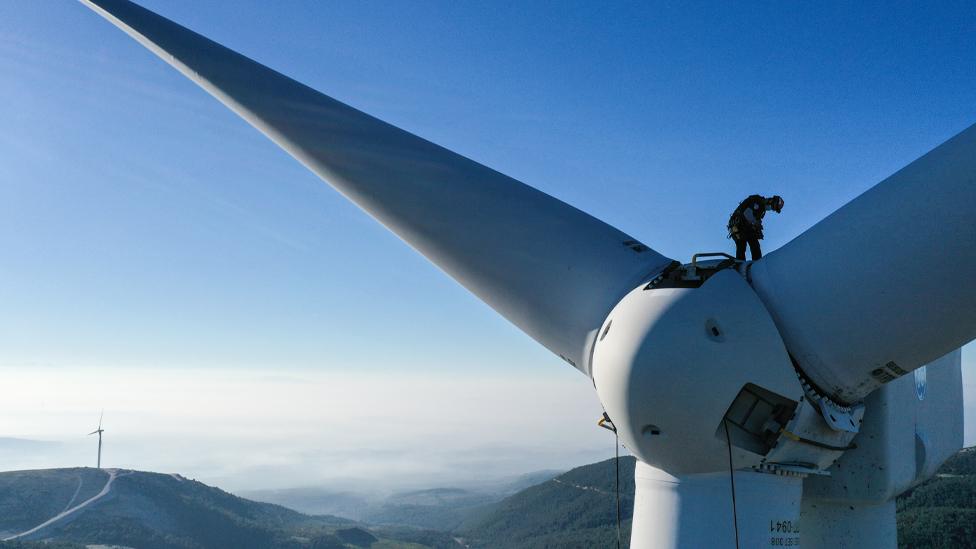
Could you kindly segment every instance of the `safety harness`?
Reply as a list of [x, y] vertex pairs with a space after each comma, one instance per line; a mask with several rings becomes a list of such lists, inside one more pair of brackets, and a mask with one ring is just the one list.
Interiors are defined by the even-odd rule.
[[[750, 195], [739, 204], [730, 216], [727, 227], [729, 232], [727, 238], [731, 238], [735, 240], [744, 240], [748, 239], [754, 235], [758, 239], [763, 239], [762, 228], [762, 221], [766, 212], [766, 199], [760, 195]], [[755, 224], [750, 223], [744, 216], [745, 211], [752, 210], [756, 220]]]

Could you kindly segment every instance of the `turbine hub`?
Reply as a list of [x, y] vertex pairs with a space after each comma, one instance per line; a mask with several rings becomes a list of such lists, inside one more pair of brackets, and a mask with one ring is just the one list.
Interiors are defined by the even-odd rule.
[[778, 332], [767, 310], [747, 282], [734, 269], [725, 269], [709, 277], [699, 288], [639, 286], [623, 298], [612, 311], [599, 331], [593, 354], [593, 378], [600, 400], [616, 426], [622, 442], [643, 462], [673, 474], [687, 474], [726, 471], [729, 466], [727, 438], [732, 442], [735, 467], [761, 467], [804, 400], [804, 392]]

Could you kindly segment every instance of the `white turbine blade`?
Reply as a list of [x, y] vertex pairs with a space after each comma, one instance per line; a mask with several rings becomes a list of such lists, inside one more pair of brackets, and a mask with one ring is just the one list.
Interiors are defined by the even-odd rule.
[[95, 431], [94, 431], [90, 433], [88, 433], [88, 436], [96, 434], [100, 431], [97, 430]]
[[221, 101], [525, 332], [587, 373], [590, 344], [607, 313], [628, 290], [669, 263], [668, 259], [607, 224], [544, 193], [339, 102], [126, 0], [81, 0]]
[[821, 389], [844, 401], [856, 401], [882, 384], [942, 356], [976, 338], [976, 126], [971, 126], [844, 206], [794, 240], [752, 265], [752, 282], [772, 314], [791, 353], [802, 369]]
[[104, 412], [104, 410], [103, 409], [100, 413], [100, 418], [98, 424], [98, 430], [101, 430], [102, 423]]

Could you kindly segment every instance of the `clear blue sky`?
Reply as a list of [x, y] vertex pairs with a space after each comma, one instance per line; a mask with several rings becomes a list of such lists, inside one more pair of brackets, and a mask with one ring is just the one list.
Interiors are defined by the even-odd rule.
[[[547, 191], [633, 234], [667, 255], [686, 258], [696, 251], [730, 248], [723, 229], [729, 209], [745, 194], [774, 192], [787, 197], [786, 212], [769, 223], [767, 248], [777, 247], [891, 172], [976, 120], [976, 71], [973, 63], [975, 14], [971, 2], [951, 9], [776, 3], [761, 6], [697, 9], [660, 5], [413, 3], [148, 1], [143, 4], [327, 93]], [[4, 120], [0, 154], [0, 248], [5, 256], [0, 281], [6, 295], [0, 326], [4, 360], [227, 364], [354, 362], [365, 368], [417, 361], [424, 366], [516, 368], [551, 360], [532, 343], [178, 74], [74, 2], [13, 1], [0, 6], [0, 119]]]
[[[272, 2], [144, 0], [143, 5], [352, 105], [540, 188], [628, 232], [666, 255], [685, 259], [697, 251], [731, 250], [724, 228], [730, 209], [748, 193], [775, 193], [786, 197], [786, 210], [768, 221], [766, 249], [776, 248], [894, 171], [976, 121], [976, 6], [972, 2], [888, 5], [779, 2], [711, 5], [512, 2]], [[0, 330], [0, 366], [303, 368], [382, 371], [410, 369], [433, 373], [548, 371], [565, 367], [211, 98], [114, 28], [75, 2], [10, 0], [0, 3]]]

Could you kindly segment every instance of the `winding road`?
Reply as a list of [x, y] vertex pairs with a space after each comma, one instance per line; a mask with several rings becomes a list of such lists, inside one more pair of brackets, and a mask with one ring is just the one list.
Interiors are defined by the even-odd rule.
[[[79, 504], [65, 510], [42, 523], [30, 529], [20, 533], [3, 539], [3, 541], [7, 541], [16, 539], [30, 535], [42, 529], [57, 523], [89, 506], [109, 494], [116, 478], [130, 473], [128, 472], [120, 473], [119, 469], [105, 469], [109, 477], [102, 489], [99, 493]], [[77, 496], [77, 490], [75, 496]]]
[[557, 483], [575, 488], [586, 491], [591, 491], [603, 494], [612, 495], [612, 493], [594, 487], [582, 485], [577, 484], [563, 481], [557, 478], [553, 478], [552, 480]]

